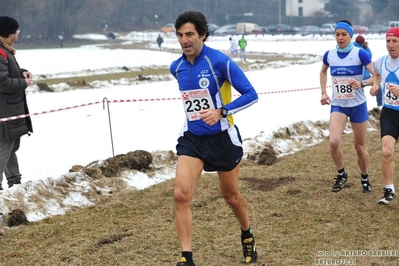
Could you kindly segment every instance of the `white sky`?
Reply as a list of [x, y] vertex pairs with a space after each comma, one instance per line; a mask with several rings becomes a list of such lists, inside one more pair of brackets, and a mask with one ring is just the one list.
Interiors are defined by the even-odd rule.
[[[132, 84], [124, 79], [112, 82], [97, 82], [92, 84], [93, 89], [50, 93], [38, 93], [34, 87], [28, 89], [28, 102], [31, 114], [40, 113], [32, 117], [34, 132], [31, 136], [23, 136], [18, 154], [23, 184], [9, 189], [4, 178], [2, 185], [6, 190], [0, 192], [0, 214], [11, 211], [9, 202], [16, 202], [25, 197], [22, 207], [30, 221], [39, 220], [52, 215], [62, 214], [72, 205], [84, 206], [93, 204], [80, 193], [88, 188], [84, 182], [76, 182], [74, 190], [69, 193], [62, 204], [48, 202], [47, 210], [38, 210], [30, 204], [28, 198], [37, 191], [37, 186], [49, 186], [68, 172], [71, 166], [78, 164], [85, 166], [94, 161], [112, 157], [112, 150], [108, 114], [102, 103], [104, 97], [113, 102], [109, 103], [115, 155], [137, 150], [156, 151], [175, 150], [176, 140], [184, 121], [182, 105], [180, 100], [155, 100], [153, 99], [180, 97], [176, 80], [147, 83], [139, 82]], [[247, 36], [247, 52], [260, 52], [303, 55], [303, 62], [312, 61], [310, 54], [319, 56], [320, 60], [315, 63], [298, 64], [276, 63], [265, 69], [250, 71], [246, 73], [259, 95], [259, 102], [234, 116], [244, 141], [244, 148], [248, 151], [249, 141], [266, 141], [273, 131], [300, 121], [329, 120], [329, 107], [320, 105], [319, 73], [321, 66], [321, 57], [326, 51], [335, 47], [335, 39], [331, 36], [316, 37], [286, 36]], [[64, 48], [52, 49], [18, 50], [16, 56], [20, 66], [29, 70], [37, 77], [44, 75], [48, 77], [65, 77], [85, 74], [115, 72], [125, 66], [129, 68], [169, 66], [172, 61], [178, 58], [177, 54], [158, 51], [156, 42], [157, 32], [147, 33], [133, 32], [125, 36], [116, 35], [127, 43], [149, 40], [153, 41], [148, 50], [110, 49], [105, 36], [91, 34], [75, 37], [105, 40], [103, 46], [85, 46], [78, 48], [68, 48], [67, 41]], [[144, 174], [131, 175], [125, 178], [129, 185], [141, 189], [175, 176], [170, 172], [165, 175], [150, 179]], [[366, 35], [374, 59], [386, 53], [384, 35]], [[205, 42], [208, 46], [225, 51], [229, 48], [228, 37], [211, 37]], [[163, 46], [180, 50], [177, 40], [172, 36], [165, 36]], [[368, 109], [376, 107], [375, 98], [371, 97], [366, 88], [368, 99]], [[122, 100], [141, 100], [151, 101], [121, 103]], [[43, 114], [45, 112], [62, 109], [56, 112]], [[66, 110], [67, 107], [84, 106]]]

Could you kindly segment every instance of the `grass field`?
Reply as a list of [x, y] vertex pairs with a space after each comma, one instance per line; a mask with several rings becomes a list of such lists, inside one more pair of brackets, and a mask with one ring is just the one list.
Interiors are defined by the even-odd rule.
[[[260, 166], [249, 160], [243, 160], [240, 178], [241, 190], [249, 204], [251, 222], [254, 229], [259, 253], [258, 265], [317, 265], [319, 259], [345, 259], [358, 265], [398, 265], [398, 251], [397, 240], [399, 236], [397, 219], [399, 206], [395, 201], [389, 206], [378, 205], [377, 201], [382, 195], [383, 185], [380, 168], [380, 141], [378, 131], [371, 131], [368, 135], [367, 147], [370, 155], [370, 178], [374, 191], [369, 194], [362, 194], [355, 153], [352, 146], [352, 134], [344, 135], [343, 143], [349, 179], [342, 191], [337, 193], [330, 192], [336, 173], [329, 153], [327, 140], [320, 144], [281, 158], [273, 166]], [[121, 191], [101, 198], [94, 207], [78, 209], [67, 214], [6, 230], [1, 238], [0, 265], [175, 265], [179, 258], [179, 247], [174, 225], [173, 208], [173, 179], [141, 191]], [[211, 173], [201, 176], [192, 205], [194, 216], [194, 257], [197, 265], [239, 265], [241, 253], [239, 227], [229, 208], [220, 195], [216, 175]], [[383, 254], [381, 250], [394, 252]]]

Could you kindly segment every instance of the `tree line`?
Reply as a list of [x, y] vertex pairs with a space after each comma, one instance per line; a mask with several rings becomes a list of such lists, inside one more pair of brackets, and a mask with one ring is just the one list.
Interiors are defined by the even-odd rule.
[[[69, 39], [75, 34], [79, 34], [91, 32], [101, 32], [101, 23], [105, 20], [108, 25], [108, 30], [111, 31], [158, 30], [166, 23], [174, 23], [177, 15], [186, 10], [199, 10], [205, 14], [209, 23], [221, 25], [243, 21], [256, 23], [260, 25], [267, 25], [281, 23], [299, 26], [305, 24], [321, 25], [322, 23], [333, 22], [345, 18], [357, 23], [360, 19], [359, 6], [363, 2], [350, 0], [331, 0], [326, 6], [326, 10], [330, 15], [318, 13], [311, 17], [290, 17], [285, 15], [285, 0], [28, 0], [2, 0], [0, 4], [1, 14], [11, 16], [19, 21], [22, 40], [39, 40], [43, 42], [52, 40], [62, 33]], [[367, 18], [369, 24], [387, 24], [389, 20], [399, 20], [399, 0], [370, 0], [369, 5], [372, 11]], [[251, 13], [253, 16], [245, 16], [244, 13]]]

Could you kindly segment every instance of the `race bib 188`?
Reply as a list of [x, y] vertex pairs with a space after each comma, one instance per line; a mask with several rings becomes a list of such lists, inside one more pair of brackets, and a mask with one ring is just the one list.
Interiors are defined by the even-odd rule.
[[335, 90], [335, 94], [337, 99], [350, 99], [355, 98], [355, 91], [353, 90], [351, 85], [349, 84], [350, 78], [334, 78], [333, 81], [333, 89]]

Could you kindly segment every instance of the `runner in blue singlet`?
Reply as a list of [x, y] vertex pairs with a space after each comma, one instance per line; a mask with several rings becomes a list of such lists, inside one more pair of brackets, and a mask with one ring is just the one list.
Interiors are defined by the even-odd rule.
[[[253, 231], [250, 226], [247, 203], [239, 190], [238, 182], [240, 162], [243, 155], [242, 142], [238, 128], [234, 123], [233, 115], [257, 102], [258, 96], [245, 74], [231, 58], [221, 52], [206, 46], [204, 43], [209, 35], [206, 17], [198, 11], [188, 11], [179, 15], [175, 23], [177, 38], [184, 54], [170, 65], [171, 74], [176, 78], [183, 101], [184, 111], [186, 115], [185, 124], [182, 130], [176, 147], [178, 158], [176, 172], [174, 195], [174, 206], [176, 227], [182, 253], [178, 266], [194, 266], [192, 247], [193, 220], [190, 205], [197, 183], [203, 171], [217, 171], [221, 192], [227, 204], [232, 208], [241, 228], [241, 241], [243, 253], [242, 263], [252, 263], [257, 261], [257, 253]], [[240, 96], [235, 99], [232, 98], [232, 87], [239, 92]]]

